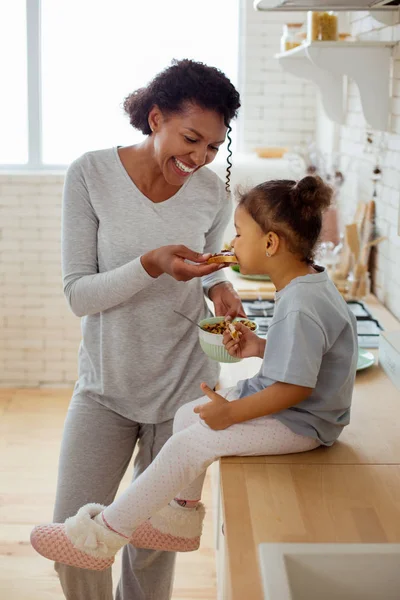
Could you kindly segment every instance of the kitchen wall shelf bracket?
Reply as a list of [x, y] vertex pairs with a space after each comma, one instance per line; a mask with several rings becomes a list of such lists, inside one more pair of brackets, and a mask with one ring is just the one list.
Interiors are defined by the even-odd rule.
[[370, 15], [376, 20], [383, 24], [390, 26], [393, 26], [400, 23], [400, 7], [394, 7], [393, 6], [394, 10], [388, 10], [384, 11], [380, 10], [370, 11]]
[[291, 51], [276, 55], [283, 70], [295, 76], [311, 81], [317, 85], [320, 90], [322, 103], [327, 116], [332, 120], [338, 123], [343, 123], [345, 114], [343, 89], [344, 85], [344, 80], [343, 76], [333, 74], [326, 70], [317, 67], [311, 62], [304, 48], [300, 53], [297, 49]]
[[321, 91], [323, 105], [328, 117], [335, 122], [343, 123], [345, 111], [345, 100], [343, 91], [346, 81], [346, 76], [352, 78], [359, 88], [362, 107], [367, 124], [374, 129], [385, 131], [388, 126], [390, 103], [390, 64], [393, 48], [396, 44], [392, 42], [378, 42], [358, 41], [356, 42], [317, 42], [305, 43], [298, 47], [283, 53], [275, 55], [282, 68], [292, 74], [312, 81], [317, 84]]

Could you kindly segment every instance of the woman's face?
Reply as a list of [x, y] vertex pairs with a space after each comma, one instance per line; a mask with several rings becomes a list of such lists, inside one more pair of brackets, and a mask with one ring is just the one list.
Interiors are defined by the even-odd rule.
[[181, 186], [194, 171], [212, 162], [216, 156], [219, 148], [225, 140], [227, 129], [222, 115], [212, 110], [204, 109], [194, 104], [187, 104], [183, 112], [164, 115], [155, 105], [149, 113], [149, 124], [153, 131], [153, 138], [155, 157], [165, 179], [170, 185]]
[[231, 244], [238, 259], [241, 273], [246, 274], [261, 274], [266, 272], [266, 250], [267, 236], [258, 224], [242, 206], [237, 206], [235, 213], [235, 221], [236, 235]]

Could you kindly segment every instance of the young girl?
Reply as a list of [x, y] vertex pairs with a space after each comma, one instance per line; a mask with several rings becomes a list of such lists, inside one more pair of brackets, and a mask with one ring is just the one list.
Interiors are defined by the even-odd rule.
[[235, 215], [236, 236], [232, 244], [243, 274], [265, 273], [270, 276], [277, 289], [275, 311], [269, 330], [267, 343], [244, 326], [235, 324], [241, 335], [234, 341], [228, 331], [224, 335], [224, 342], [229, 354], [243, 358], [257, 355], [264, 359], [258, 375], [239, 382], [235, 387], [215, 393], [203, 382], [202, 389], [206, 396], [185, 405], [177, 411], [174, 421], [174, 433], [148, 468], [120, 497], [107, 507], [97, 504], [87, 504], [62, 524], [52, 524], [36, 527], [31, 534], [32, 545], [41, 554], [50, 559], [81, 568], [101, 570], [111, 566], [117, 551], [130, 542], [137, 547], [185, 551], [198, 549], [205, 510], [200, 500], [206, 468], [221, 456], [283, 454], [308, 451], [322, 445], [331, 446], [349, 422], [350, 407], [357, 362], [357, 335], [355, 318], [323, 269], [314, 265], [313, 254], [321, 229], [322, 211], [330, 204], [331, 190], [321, 179], [308, 176], [298, 182], [283, 180], [263, 183], [241, 196]]

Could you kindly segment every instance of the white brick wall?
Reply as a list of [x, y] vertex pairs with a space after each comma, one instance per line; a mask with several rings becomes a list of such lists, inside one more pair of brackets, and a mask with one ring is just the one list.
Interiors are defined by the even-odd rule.
[[283, 23], [292, 21], [299, 22], [306, 21], [306, 13], [272, 13], [256, 12], [253, 7], [253, 0], [243, 0], [241, 8], [241, 27], [240, 88], [242, 103], [240, 122], [240, 150], [253, 151], [256, 146], [286, 146], [290, 148], [306, 141], [309, 136], [313, 137], [315, 132], [315, 86], [291, 75], [285, 74], [273, 56], [280, 51], [280, 40], [282, 33]]
[[60, 217], [63, 176], [0, 175], [0, 386], [70, 385], [75, 381], [77, 372], [77, 353], [80, 337], [80, 322], [69, 309], [62, 293], [60, 258]]
[[[362, 113], [358, 88], [351, 82], [348, 91], [348, 108], [346, 125], [341, 127], [340, 136], [340, 148], [343, 165], [347, 165], [352, 156], [351, 166], [341, 197], [340, 205], [344, 222], [351, 222], [358, 200], [368, 201], [372, 197], [373, 187], [371, 177], [376, 155], [380, 155], [380, 166], [382, 170], [382, 179], [377, 188], [376, 209], [376, 236], [387, 236], [388, 240], [382, 243], [376, 251], [373, 275], [374, 291], [394, 315], [400, 319], [400, 237], [398, 233], [398, 225], [400, 201], [400, 54], [397, 52], [393, 65], [392, 107], [391, 124], [387, 132], [373, 134], [374, 143], [372, 147], [366, 144], [366, 124]], [[400, 25], [387, 27], [383, 25], [364, 12], [351, 12], [352, 33], [365, 40], [400, 41]]]

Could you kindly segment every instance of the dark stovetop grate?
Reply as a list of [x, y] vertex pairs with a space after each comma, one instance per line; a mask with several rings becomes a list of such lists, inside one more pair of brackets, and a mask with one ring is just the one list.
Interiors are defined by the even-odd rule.
[[[358, 339], [359, 347], [366, 348], [377, 348], [379, 344], [379, 337], [380, 333], [383, 329], [378, 321], [372, 315], [362, 302], [356, 301], [348, 301], [347, 303], [357, 320]], [[261, 300], [243, 299], [242, 303], [247, 316], [253, 320], [259, 325], [258, 334], [261, 337], [266, 337], [269, 325], [272, 319], [274, 308], [274, 300]]]

